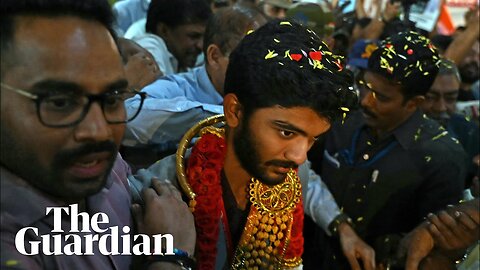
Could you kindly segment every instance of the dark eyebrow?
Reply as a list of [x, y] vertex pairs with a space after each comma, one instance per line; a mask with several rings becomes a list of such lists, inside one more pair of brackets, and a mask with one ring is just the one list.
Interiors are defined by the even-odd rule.
[[[283, 121], [277, 120], [275, 120], [271, 122], [278, 128], [284, 129], [286, 130], [293, 131], [302, 135], [303, 136], [308, 136], [306, 132], [303, 130], [289, 123]], [[322, 134], [319, 135], [314, 137], [314, 140], [317, 140]]]
[[383, 98], [389, 98], [389, 97], [373, 89], [373, 87], [371, 87], [371, 83], [364, 81], [365, 82], [361, 85], [364, 85], [365, 88], [370, 91], [374, 93], [374, 94]]
[[306, 132], [299, 128], [289, 123], [279, 120], [273, 120], [272, 122], [276, 127], [284, 129], [291, 131], [293, 131], [300, 134], [305, 136], [307, 135]]
[[[447, 90], [442, 94], [445, 95], [449, 95], [458, 94], [459, 91], [455, 89], [451, 90]], [[434, 89], [433, 88], [431, 89], [426, 93], [434, 93], [438, 95], [441, 95], [440, 90]]]
[[375, 95], [379, 96], [386, 99], [389, 99], [390, 97], [378, 92], [378, 91], [375, 90], [371, 88], [368, 89], [373, 92], [374, 94], [375, 92]]
[[[59, 92], [80, 93], [85, 92], [86, 89], [80, 85], [76, 83], [68, 81], [54, 80], [48, 79], [50, 80], [45, 80], [34, 84], [31, 89], [37, 92], [47, 93], [48, 92]], [[125, 89], [128, 85], [128, 81], [125, 79], [120, 79], [112, 83], [111, 83], [105, 87], [105, 91], [108, 92], [120, 89]]]
[[78, 93], [82, 92], [82, 87], [79, 85], [75, 83], [65, 81], [51, 80], [44, 80], [34, 84], [31, 89], [35, 91], [36, 92], [44, 93], [53, 92], [69, 92]]
[[458, 91], [453, 91], [451, 92], [447, 92], [443, 95], [446, 96], [457, 96], [459, 94]]

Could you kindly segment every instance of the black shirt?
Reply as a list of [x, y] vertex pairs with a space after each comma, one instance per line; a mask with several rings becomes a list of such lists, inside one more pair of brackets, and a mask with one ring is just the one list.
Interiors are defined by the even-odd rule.
[[226, 177], [222, 169], [221, 185], [222, 187], [222, 193], [224, 205], [227, 216], [228, 224], [233, 248], [235, 249], [238, 245], [241, 236], [244, 230], [249, 212], [251, 203], [248, 202], [245, 210], [240, 209]]
[[[465, 154], [461, 145], [435, 122], [418, 111], [383, 139], [377, 141], [371, 134], [370, 128], [366, 126], [360, 112], [352, 114], [343, 126], [339, 123], [333, 126], [326, 139], [323, 160], [321, 164], [321, 175], [342, 210], [353, 219], [356, 233], [375, 249], [377, 259], [391, 255], [396, 247], [394, 239], [399, 239], [401, 234], [409, 232], [429, 213], [443, 209], [448, 204], [455, 204], [461, 199], [465, 176]], [[338, 249], [329, 257], [343, 258], [342, 251]], [[341, 269], [341, 267], [330, 265], [328, 269]]]

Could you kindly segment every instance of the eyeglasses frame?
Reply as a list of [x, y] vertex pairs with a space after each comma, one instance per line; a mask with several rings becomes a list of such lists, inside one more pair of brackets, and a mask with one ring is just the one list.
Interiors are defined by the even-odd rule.
[[141, 110], [143, 106], [144, 100], [148, 97], [147, 93], [135, 90], [130, 90], [134, 95], [139, 94], [141, 97], [139, 108], [135, 115], [129, 119], [122, 121], [109, 121], [105, 115], [104, 106], [103, 102], [104, 94], [90, 95], [85, 95], [88, 99], [88, 103], [84, 108], [81, 115], [78, 120], [68, 124], [58, 125], [53, 125], [45, 123], [40, 114], [40, 103], [47, 95], [32, 94], [31, 92], [22, 89], [16, 88], [2, 82], [0, 82], [0, 86], [6, 89], [14, 92], [30, 99], [34, 100], [36, 104], [37, 115], [40, 122], [44, 125], [48, 127], [57, 128], [62, 128], [75, 126], [79, 124], [85, 117], [90, 109], [91, 105], [94, 101], [98, 101], [102, 109], [103, 116], [104, 116], [107, 123], [112, 124], [124, 124], [129, 122], [133, 120], [137, 117]]

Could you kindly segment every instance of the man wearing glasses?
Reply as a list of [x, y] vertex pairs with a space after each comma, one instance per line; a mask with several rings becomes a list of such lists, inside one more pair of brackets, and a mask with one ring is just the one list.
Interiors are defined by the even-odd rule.
[[[45, 245], [40, 256], [25, 256], [19, 253], [15, 237], [20, 229], [26, 227], [38, 227], [38, 234], [25, 234], [25, 243], [40, 239], [39, 235], [52, 234], [53, 222], [53, 213], [46, 214], [46, 207], [64, 207], [74, 204], [78, 205], [78, 212], [87, 212], [90, 216], [104, 212], [110, 221], [103, 220], [102, 229], [114, 226], [134, 228], [130, 210], [132, 208], [139, 233], [151, 235], [169, 233], [173, 235], [175, 248], [182, 251], [178, 255], [193, 254], [195, 243], [195, 232], [193, 228], [193, 219], [186, 206], [168, 184], [154, 182], [153, 187], [143, 192], [143, 205], [132, 205], [127, 179], [130, 172], [128, 166], [117, 153], [124, 133], [125, 123], [136, 117], [141, 109], [140, 105], [136, 113], [127, 116], [124, 106], [124, 100], [137, 95], [143, 100], [144, 94], [127, 89], [127, 82], [118, 50], [115, 44], [111, 29], [112, 15], [107, 1], [90, 0], [86, 1], [45, 1], [31, 0], [21, 1], [1, 1], [1, 157], [1, 269], [130, 269], [131, 256], [106, 256], [99, 253], [99, 242], [93, 242], [94, 256], [45, 256]], [[145, 267], [149, 269], [181, 269], [171, 262], [154, 262]], [[71, 227], [69, 216], [61, 221], [66, 235]], [[67, 239], [61, 243], [62, 249], [69, 243]], [[85, 222], [85, 218], [79, 218], [80, 225]]]

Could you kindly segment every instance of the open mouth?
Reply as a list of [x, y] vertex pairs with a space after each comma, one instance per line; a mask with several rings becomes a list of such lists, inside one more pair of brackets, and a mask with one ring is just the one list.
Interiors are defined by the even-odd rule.
[[74, 177], [83, 179], [86, 178], [93, 178], [98, 177], [106, 173], [106, 171], [110, 162], [111, 157], [111, 153], [107, 152], [103, 152], [105, 153], [100, 153], [90, 154], [82, 157], [74, 161], [71, 165], [67, 170], [69, 174], [74, 176]]
[[90, 168], [94, 166], [100, 162], [99, 160], [93, 160], [93, 161], [85, 163], [78, 163], [78, 162], [74, 164], [74, 166], [78, 166], [84, 168]]
[[289, 167], [283, 167], [277, 166], [279, 167], [275, 167], [274, 171], [278, 174], [286, 174], [292, 169]]

